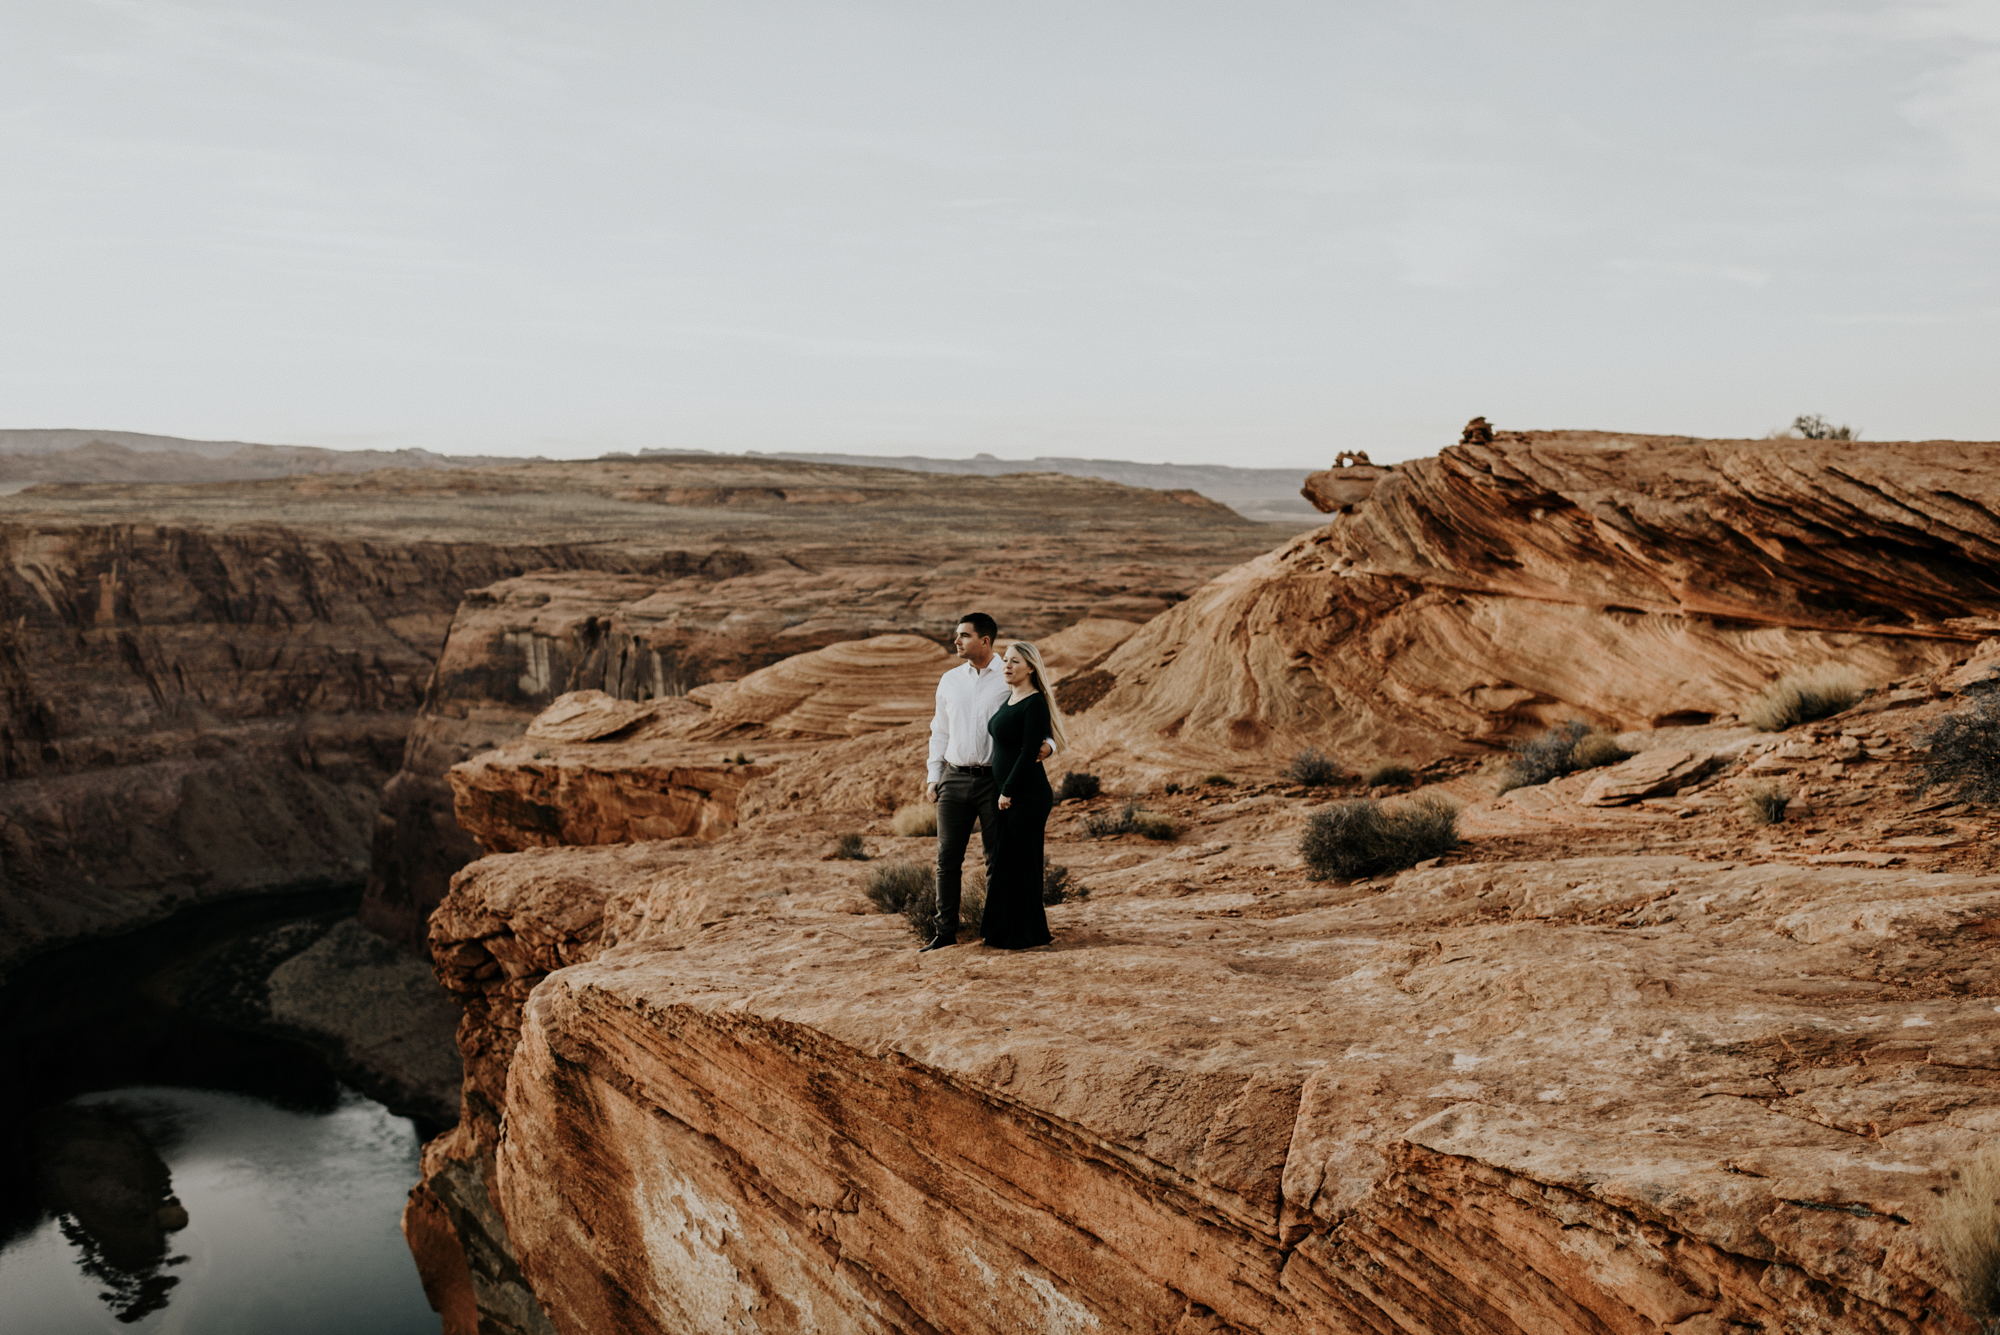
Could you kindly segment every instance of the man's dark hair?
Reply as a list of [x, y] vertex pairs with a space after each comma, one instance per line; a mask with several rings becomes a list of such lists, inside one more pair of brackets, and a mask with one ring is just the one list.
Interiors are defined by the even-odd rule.
[[970, 624], [976, 636], [991, 639], [997, 637], [997, 624], [992, 617], [982, 612], [973, 612], [961, 616], [956, 624]]

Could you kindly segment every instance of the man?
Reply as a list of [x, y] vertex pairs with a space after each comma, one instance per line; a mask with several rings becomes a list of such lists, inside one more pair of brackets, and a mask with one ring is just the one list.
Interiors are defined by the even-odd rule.
[[[938, 832], [936, 876], [939, 908], [938, 929], [923, 951], [955, 945], [962, 886], [962, 866], [975, 819], [980, 829], [989, 885], [993, 880], [998, 818], [997, 787], [991, 763], [992, 741], [986, 725], [1011, 692], [993, 650], [998, 626], [986, 613], [974, 612], [959, 619], [952, 645], [964, 664], [945, 673], [938, 684], [931, 733], [925, 798], [938, 806]], [[1044, 741], [1039, 758], [1046, 759], [1053, 751], [1053, 741]]]

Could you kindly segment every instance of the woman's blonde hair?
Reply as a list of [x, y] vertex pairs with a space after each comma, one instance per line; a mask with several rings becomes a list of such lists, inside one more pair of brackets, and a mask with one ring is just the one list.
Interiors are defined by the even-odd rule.
[[1042, 656], [1033, 642], [1015, 641], [1008, 646], [1010, 651], [1017, 651], [1030, 670], [1031, 686], [1045, 696], [1050, 722], [1050, 733], [1058, 752], [1067, 750], [1069, 742], [1065, 719], [1049, 685]]

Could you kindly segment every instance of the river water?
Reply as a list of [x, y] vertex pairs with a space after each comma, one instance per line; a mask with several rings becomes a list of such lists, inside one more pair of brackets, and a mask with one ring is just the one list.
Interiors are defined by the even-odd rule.
[[[138, 1086], [85, 1095], [43, 1115], [39, 1141], [44, 1157], [81, 1150], [115, 1172], [58, 1188], [38, 1224], [0, 1250], [0, 1331], [8, 1335], [79, 1335], [119, 1331], [204, 1335], [434, 1335], [440, 1324], [427, 1305], [398, 1225], [399, 1210], [417, 1174], [418, 1136], [412, 1123], [357, 1093], [341, 1089], [330, 1107], [300, 1110], [245, 1094], [157, 1086]], [[162, 1162], [187, 1223], [176, 1229], [137, 1227], [117, 1215], [133, 1186], [133, 1130]]]
[[436, 1134], [342, 1083], [320, 1051], [245, 1024], [212, 999], [269, 968], [231, 969], [245, 941], [310, 915], [348, 915], [358, 891], [350, 889], [264, 898], [186, 913], [156, 928], [52, 953], [12, 972], [0, 994], [0, 1335], [68, 1335], [120, 1331], [224, 1335], [435, 1335], [441, 1323], [429, 1307], [399, 1228], [400, 1212], [417, 1175], [421, 1135]]

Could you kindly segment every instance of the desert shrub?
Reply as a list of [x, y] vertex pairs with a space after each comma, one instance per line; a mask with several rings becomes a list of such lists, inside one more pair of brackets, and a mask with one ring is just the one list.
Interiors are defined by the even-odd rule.
[[1309, 787], [1320, 787], [1335, 784], [1344, 777], [1344, 771], [1335, 759], [1317, 748], [1309, 748], [1294, 754], [1280, 771], [1282, 777], [1291, 782]]
[[1057, 795], [1059, 800], [1088, 800], [1099, 795], [1102, 786], [1100, 777], [1090, 773], [1070, 771], [1064, 773], [1058, 787]]
[[1501, 792], [1541, 784], [1574, 772], [1616, 763], [1630, 758], [1633, 753], [1619, 745], [1610, 733], [1592, 729], [1582, 721], [1573, 719], [1546, 730], [1539, 736], [1513, 745], [1513, 754], [1502, 773]]
[[1163, 785], [1163, 792], [1169, 795], [1179, 794], [1183, 789], [1178, 782], [1169, 781]]
[[1114, 837], [1132, 832], [1136, 827], [1136, 821], [1139, 814], [1136, 801], [1129, 801], [1121, 807], [1087, 815], [1084, 822], [1085, 833], [1092, 838]]
[[1806, 439], [1855, 440], [1860, 439], [1860, 433], [1846, 424], [1835, 425], [1819, 414], [1796, 416], [1789, 430]]
[[851, 860], [870, 860], [866, 850], [863, 836], [860, 832], [850, 831], [839, 834], [834, 854], [836, 859]]
[[1580, 771], [1619, 763], [1632, 757], [1634, 753], [1620, 745], [1612, 734], [1600, 731], [1594, 731], [1575, 742], [1571, 752], [1571, 771]]
[[1765, 783], [1751, 786], [1739, 796], [1739, 805], [1750, 824], [1761, 827], [1781, 822], [1785, 817], [1790, 799], [1789, 795], [1776, 784]]
[[1958, 1282], [1960, 1302], [1967, 1315], [2000, 1326], [2000, 1144], [1989, 1144], [1958, 1168], [1954, 1184], [1932, 1209], [1927, 1223], [1950, 1269]]
[[892, 828], [897, 835], [906, 837], [919, 836], [934, 836], [937, 831], [937, 809], [934, 804], [921, 802], [900, 807], [892, 817]]
[[1840, 713], [1860, 701], [1863, 686], [1854, 674], [1840, 669], [1827, 669], [1810, 673], [1790, 674], [1779, 679], [1744, 705], [1739, 714], [1743, 721], [1760, 731], [1775, 732]]
[[[937, 933], [938, 900], [934, 865], [900, 862], [879, 867], [871, 871], [866, 892], [880, 912], [902, 914], [912, 935], [927, 941]], [[977, 925], [983, 915], [986, 887], [983, 869], [975, 866], [966, 869], [961, 885], [960, 926]]]
[[930, 864], [904, 861], [878, 865], [869, 872], [864, 894], [884, 913], [903, 913], [911, 902], [927, 894], [935, 899], [935, 867]]
[[1385, 763], [1370, 771], [1363, 780], [1365, 786], [1371, 788], [1406, 785], [1414, 782], [1415, 776], [1409, 766], [1401, 763]]
[[1179, 823], [1167, 816], [1148, 812], [1141, 812], [1135, 815], [1133, 822], [1134, 831], [1149, 839], [1159, 841], [1173, 841], [1179, 837], [1181, 830]]
[[1438, 797], [1421, 797], [1389, 810], [1372, 797], [1335, 803], [1310, 817], [1299, 848], [1309, 872], [1316, 879], [1351, 879], [1405, 868], [1456, 848], [1458, 807]]
[[1941, 719], [1917, 740], [1928, 749], [1928, 758], [1920, 765], [1917, 794], [1942, 786], [1961, 799], [1986, 804], [2000, 803], [2000, 695], [1988, 690]]
[[1044, 867], [1042, 902], [1046, 906], [1081, 900], [1088, 897], [1088, 888], [1076, 879], [1068, 867], [1047, 862]]
[[1218, 786], [1231, 787], [1236, 786], [1235, 781], [1226, 774], [1218, 773], [1212, 773], [1203, 777], [1201, 784], [1205, 786]]
[[1513, 744], [1513, 754], [1502, 776], [1502, 791], [1545, 783], [1573, 772], [1573, 751], [1577, 743], [1590, 734], [1590, 728], [1580, 720], [1571, 720], [1546, 730], [1537, 737]]

